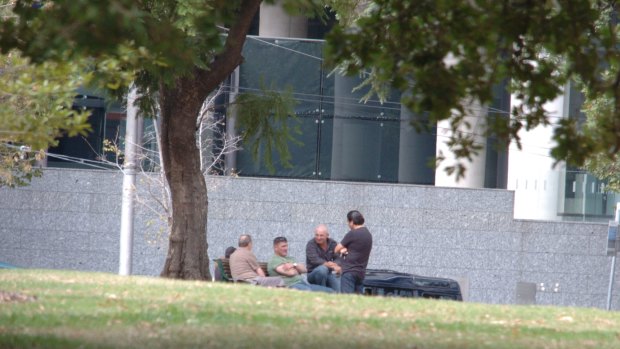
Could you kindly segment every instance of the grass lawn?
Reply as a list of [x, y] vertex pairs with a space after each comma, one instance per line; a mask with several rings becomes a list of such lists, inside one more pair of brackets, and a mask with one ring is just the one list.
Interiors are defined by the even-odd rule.
[[282, 289], [269, 289], [245, 285], [181, 281], [142, 277], [121, 277], [112, 274], [41, 270], [0, 270], [0, 348], [173, 348], [192, 347], [215, 348], [459, 348], [620, 348], [620, 313], [595, 309], [531, 306], [503, 306], [433, 300], [321, 294]]

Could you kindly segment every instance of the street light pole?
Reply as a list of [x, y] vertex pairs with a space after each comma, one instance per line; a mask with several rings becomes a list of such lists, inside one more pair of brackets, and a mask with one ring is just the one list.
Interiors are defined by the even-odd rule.
[[[614, 281], [616, 260], [617, 255], [618, 239], [617, 232], [618, 234], [618, 225], [620, 221], [620, 202], [616, 204], [615, 217], [615, 230], [614, 234], [615, 240], [613, 243], [615, 244], [613, 250], [611, 268], [610, 272], [608, 294], [607, 301], [607, 305], [606, 309], [611, 311], [612, 294]], [[609, 237], [613, 234], [609, 234], [608, 240], [608, 252], [609, 250], [609, 244], [610, 242]], [[610, 223], [610, 233], [613, 229]]]
[[125, 145], [125, 154], [123, 166], [123, 178], [122, 203], [120, 241], [119, 270], [119, 274], [124, 276], [131, 275], [132, 271], [132, 251], [133, 245], [134, 211], [135, 182], [136, 178], [136, 149], [138, 130], [138, 109], [134, 103], [137, 97], [136, 89], [133, 85], [130, 89], [127, 100], [127, 115]]

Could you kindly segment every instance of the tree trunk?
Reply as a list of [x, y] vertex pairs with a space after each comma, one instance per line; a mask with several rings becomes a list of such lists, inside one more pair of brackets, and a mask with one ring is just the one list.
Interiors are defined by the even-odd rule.
[[189, 77], [185, 77], [168, 86], [161, 86], [161, 101], [162, 125], [161, 129], [162, 159], [168, 184], [171, 192], [172, 224], [169, 240], [169, 248], [165, 264], [161, 276], [173, 278], [206, 280], [210, 279], [206, 234], [208, 204], [205, 180], [200, 168], [200, 156], [196, 141], [196, 120], [205, 96], [200, 95], [199, 90], [191, 88], [198, 82]]
[[210, 280], [210, 276], [206, 234], [208, 205], [206, 183], [200, 167], [200, 153], [196, 141], [196, 122], [202, 104], [207, 98], [232, 72], [242, 61], [241, 51], [253, 17], [260, 7], [261, 0], [242, 0], [235, 22], [229, 29], [223, 49], [209, 64], [209, 69], [197, 68], [171, 83], [160, 82], [160, 101], [162, 121], [161, 130], [161, 151], [165, 174], [171, 194], [172, 225], [170, 234], [168, 254], [161, 276], [173, 278]]

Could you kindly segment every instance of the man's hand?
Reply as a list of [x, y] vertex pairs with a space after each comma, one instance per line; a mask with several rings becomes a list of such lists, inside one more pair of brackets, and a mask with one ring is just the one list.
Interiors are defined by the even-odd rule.
[[294, 263], [287, 262], [280, 265], [275, 269], [277, 273], [281, 274], [282, 275], [292, 277], [290, 276], [295, 276], [300, 274], [300, 270], [294, 264]]
[[332, 261], [329, 261], [325, 263], [325, 267], [326, 266], [330, 269], [334, 271], [337, 275], [340, 275], [341, 271], [341, 267], [336, 263]]

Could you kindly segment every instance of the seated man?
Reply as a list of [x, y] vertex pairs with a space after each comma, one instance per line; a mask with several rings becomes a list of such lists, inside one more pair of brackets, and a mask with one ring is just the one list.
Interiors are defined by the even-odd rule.
[[274, 255], [268, 264], [268, 271], [270, 275], [280, 275], [287, 287], [300, 290], [319, 291], [331, 293], [333, 289], [317, 285], [313, 285], [304, 280], [301, 274], [306, 272], [306, 267], [302, 264], [296, 263], [294, 258], [287, 256], [288, 252], [288, 243], [286, 237], [276, 237], [274, 240]]
[[[221, 274], [220, 270], [221, 266], [219, 264], [222, 262], [219, 260], [215, 260], [214, 273], [214, 280], [217, 281], [223, 281], [223, 277]], [[225, 255], [220, 259], [229, 259], [232, 254], [236, 249], [235, 247], [231, 246], [229, 246], [225, 251]]]
[[252, 240], [251, 236], [247, 234], [244, 234], [239, 237], [238, 248], [230, 257], [229, 263], [233, 280], [238, 281], [243, 281], [258, 285], [272, 287], [281, 287], [285, 286], [281, 277], [267, 277], [262, 269], [261, 269], [256, 257], [252, 251]]
[[329, 237], [327, 226], [322, 224], [315, 228], [315, 234], [314, 239], [309, 240], [306, 247], [306, 262], [308, 273], [307, 279], [309, 283], [331, 288], [336, 292], [340, 292], [340, 279], [341, 267], [335, 261], [337, 256], [334, 251], [335, 247], [337, 246], [337, 242]]

